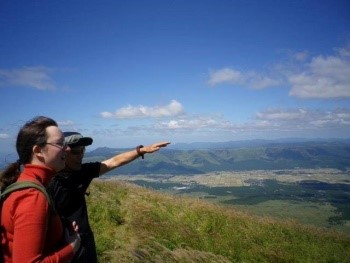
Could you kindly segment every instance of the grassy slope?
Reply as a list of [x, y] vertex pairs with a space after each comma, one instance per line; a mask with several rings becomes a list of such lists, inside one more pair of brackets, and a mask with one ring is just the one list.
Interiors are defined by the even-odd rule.
[[350, 262], [350, 237], [320, 229], [303, 226], [293, 222], [283, 222], [261, 217], [252, 216], [236, 210], [225, 208], [194, 199], [181, 198], [159, 193], [124, 182], [112, 181], [95, 181], [91, 186], [91, 195], [87, 197], [91, 224], [95, 233], [100, 262], [268, 262]]

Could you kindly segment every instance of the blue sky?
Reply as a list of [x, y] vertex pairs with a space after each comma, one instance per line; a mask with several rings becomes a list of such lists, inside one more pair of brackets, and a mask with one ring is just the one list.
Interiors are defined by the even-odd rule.
[[294, 137], [317, 138], [349, 138], [350, 126], [350, 2], [346, 0], [313, 1], [211, 0], [85, 1], [48, 1], [2, 0], [0, 4], [0, 142], [1, 152], [13, 151], [18, 130], [24, 122], [38, 115], [49, 116], [56, 120], [63, 131], [78, 131], [95, 139], [92, 148], [103, 146], [114, 147], [126, 147], [166, 140], [173, 143], [206, 141], [217, 142], [252, 139], [269, 139]]

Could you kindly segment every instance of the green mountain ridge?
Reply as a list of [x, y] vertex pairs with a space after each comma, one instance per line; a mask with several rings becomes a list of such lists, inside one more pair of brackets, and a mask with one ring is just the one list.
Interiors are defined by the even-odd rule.
[[[341, 143], [337, 142], [327, 143], [322, 142], [314, 143], [280, 143], [268, 144], [264, 146], [255, 146], [239, 148], [223, 148], [180, 150], [169, 148], [163, 149], [155, 154], [147, 155], [145, 159], [141, 162], [133, 162], [125, 166], [118, 168], [118, 173], [123, 174], [168, 174], [172, 175], [187, 174], [199, 174], [217, 171], [259, 170], [293, 169], [296, 168], [333, 168], [347, 171], [350, 167], [350, 143]], [[93, 151], [87, 153], [84, 161], [100, 161], [127, 150], [128, 149], [105, 148], [98, 148]]]

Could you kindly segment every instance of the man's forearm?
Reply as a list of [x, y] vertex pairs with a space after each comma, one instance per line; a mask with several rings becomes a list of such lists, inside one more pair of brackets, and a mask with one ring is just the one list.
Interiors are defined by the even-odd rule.
[[143, 154], [152, 153], [158, 151], [161, 147], [166, 147], [171, 142], [159, 142], [161, 143], [157, 143], [147, 146], [142, 146], [141, 148], [141, 145], [132, 150], [122, 153], [119, 154], [111, 158], [106, 160], [101, 163], [100, 175], [101, 175], [115, 168], [122, 166], [131, 162], [139, 157], [145, 155]]

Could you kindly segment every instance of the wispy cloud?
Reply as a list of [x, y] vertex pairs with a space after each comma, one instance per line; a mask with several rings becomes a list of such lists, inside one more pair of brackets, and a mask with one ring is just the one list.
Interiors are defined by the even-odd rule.
[[6, 86], [11, 87], [15, 86], [22, 87], [28, 87], [33, 88], [39, 90], [52, 90], [56, 89], [55, 84], [50, 75], [52, 70], [48, 68], [44, 67], [22, 67], [24, 68], [8, 70], [0, 69], [0, 86]]
[[58, 125], [63, 127], [68, 126], [73, 126], [75, 123], [73, 121], [69, 120], [64, 120], [66, 121], [57, 121]]
[[308, 110], [302, 109], [283, 110], [279, 109], [268, 109], [268, 110], [256, 113], [256, 118], [260, 120], [277, 121], [283, 121], [300, 120], [305, 118], [308, 114]]
[[338, 108], [331, 110], [327, 111], [304, 109], [290, 109], [286, 110], [278, 109], [270, 109], [260, 112], [256, 113], [256, 120], [263, 121], [269, 125], [283, 129], [287, 129], [292, 130], [299, 129], [306, 130], [311, 129], [316, 130], [322, 128], [326, 129], [331, 128], [331, 129], [344, 128], [350, 128], [350, 109], [346, 108]]
[[212, 86], [223, 84], [228, 84], [241, 86], [256, 89], [262, 89], [270, 87], [277, 86], [280, 82], [279, 80], [271, 78], [272, 77], [262, 75], [252, 71], [250, 72], [244, 72], [237, 70], [229, 68], [224, 68], [222, 69], [216, 70], [209, 72], [209, 77], [208, 84]]
[[224, 83], [235, 84], [240, 84], [243, 82], [244, 78], [241, 72], [240, 71], [228, 68], [222, 68], [224, 69], [215, 70], [210, 72], [209, 74], [209, 78], [208, 83], [211, 85], [216, 85]]
[[334, 50], [338, 53], [339, 53], [340, 56], [345, 57], [350, 57], [350, 43], [348, 46], [341, 48], [337, 48]]
[[0, 133], [0, 139], [7, 139], [11, 137], [9, 134]]
[[141, 105], [137, 106], [133, 106], [129, 105], [129, 106], [118, 109], [114, 112], [103, 112], [99, 115], [104, 118], [130, 119], [137, 118], [152, 118], [167, 117], [176, 116], [182, 114], [184, 111], [182, 104], [175, 100], [172, 100], [168, 105], [162, 106], [158, 106], [150, 107]]
[[292, 54], [292, 58], [296, 60], [297, 61], [304, 61], [306, 60], [308, 56], [308, 52], [307, 51], [303, 51], [301, 52], [293, 52]]

